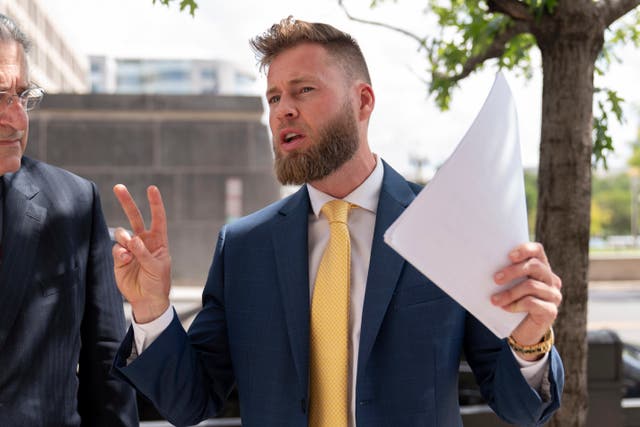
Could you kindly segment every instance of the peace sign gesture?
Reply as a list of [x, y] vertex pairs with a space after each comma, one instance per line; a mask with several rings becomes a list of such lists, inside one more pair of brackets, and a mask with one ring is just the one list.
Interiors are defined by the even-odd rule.
[[160, 192], [156, 186], [148, 186], [147, 193], [151, 214], [151, 225], [149, 229], [145, 229], [144, 220], [135, 202], [125, 186], [118, 183], [113, 190], [128, 219], [134, 235], [130, 236], [128, 232], [121, 228], [116, 229], [115, 234], [116, 243], [113, 248], [114, 267], [115, 277], [119, 290], [131, 304], [135, 320], [139, 323], [147, 323], [159, 317], [169, 306], [169, 295], [171, 279], [171, 260], [168, 247], [167, 226], [165, 211]]

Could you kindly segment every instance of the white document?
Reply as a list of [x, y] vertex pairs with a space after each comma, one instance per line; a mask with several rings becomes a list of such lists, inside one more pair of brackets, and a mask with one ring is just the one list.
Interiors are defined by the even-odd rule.
[[384, 235], [386, 243], [471, 313], [500, 338], [508, 336], [524, 317], [525, 313], [510, 313], [490, 303], [491, 295], [514, 285], [496, 285], [492, 275], [510, 263], [508, 253], [518, 245], [529, 240], [525, 194], [515, 104], [504, 76], [498, 73], [491, 91], [476, 118], [454, 152], [406, 210], [389, 228]]

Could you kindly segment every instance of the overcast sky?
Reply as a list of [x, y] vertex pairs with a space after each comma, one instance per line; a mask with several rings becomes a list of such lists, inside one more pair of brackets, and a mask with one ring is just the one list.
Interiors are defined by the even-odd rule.
[[[410, 174], [413, 169], [408, 160], [411, 155], [426, 156], [431, 164], [437, 166], [447, 158], [470, 125], [489, 91], [495, 75], [495, 67], [468, 78], [454, 94], [450, 111], [440, 113], [428, 97], [424, 82], [426, 65], [413, 40], [391, 31], [350, 21], [338, 5], [337, 0], [200, 0], [195, 19], [185, 12], [179, 13], [178, 0], [170, 7], [152, 4], [152, 0], [40, 0], [70, 44], [82, 53], [132, 57], [188, 58], [192, 57], [230, 60], [242, 67], [257, 72], [256, 62], [248, 46], [248, 40], [289, 14], [304, 20], [326, 22], [348, 32], [359, 41], [369, 65], [376, 97], [376, 106], [370, 128], [369, 137], [372, 149], [402, 172]], [[637, 81], [640, 70], [640, 50], [626, 49], [620, 53], [625, 63], [613, 67], [605, 78], [595, 82], [617, 89], [626, 101], [626, 125], [612, 127], [617, 153], [610, 161], [611, 166], [624, 166], [629, 150], [628, 143], [636, 137], [640, 114], [640, 92]], [[523, 162], [526, 167], [536, 166], [538, 162], [540, 117], [541, 73], [537, 72], [529, 83], [511, 74], [506, 75], [518, 107]], [[369, 0], [344, 0], [352, 14], [369, 19], [383, 21], [408, 29], [420, 35], [434, 33], [436, 29], [433, 20], [422, 13], [424, 0], [387, 1], [373, 11], [368, 8]], [[260, 77], [256, 85], [256, 96], [264, 93], [264, 78]]]

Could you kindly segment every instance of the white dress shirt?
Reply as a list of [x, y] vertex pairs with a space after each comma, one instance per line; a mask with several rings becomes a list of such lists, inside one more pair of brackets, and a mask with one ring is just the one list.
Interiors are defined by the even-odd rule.
[[[351, 365], [349, 382], [350, 388], [350, 427], [355, 427], [355, 394], [358, 354], [363, 308], [378, 201], [382, 185], [384, 171], [382, 162], [377, 158], [377, 164], [370, 176], [357, 188], [343, 199], [358, 206], [349, 213], [348, 222], [351, 244], [350, 323], [350, 353]], [[323, 205], [334, 198], [307, 184], [312, 210], [309, 215], [308, 234], [309, 256], [309, 277], [310, 299], [313, 294], [314, 284], [319, 265], [330, 235], [328, 220], [320, 211]], [[148, 347], [169, 324], [173, 318], [173, 311], [170, 307], [161, 317], [147, 324], [138, 324], [133, 320], [134, 337], [138, 354]], [[535, 362], [528, 362], [516, 357], [520, 364], [523, 376], [534, 389], [539, 390], [545, 374], [548, 354], [542, 359]]]

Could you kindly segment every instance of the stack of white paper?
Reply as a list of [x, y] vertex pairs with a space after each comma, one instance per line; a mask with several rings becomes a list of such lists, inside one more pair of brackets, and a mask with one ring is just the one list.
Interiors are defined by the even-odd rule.
[[519, 244], [528, 241], [527, 213], [515, 105], [505, 78], [499, 73], [483, 106], [472, 125], [454, 152], [429, 183], [385, 234], [385, 241], [396, 251], [483, 323], [500, 338], [508, 336], [524, 317], [524, 313], [510, 313], [491, 304], [489, 296], [508, 287], [496, 285], [492, 276], [500, 269], [510, 264], [507, 254]]

